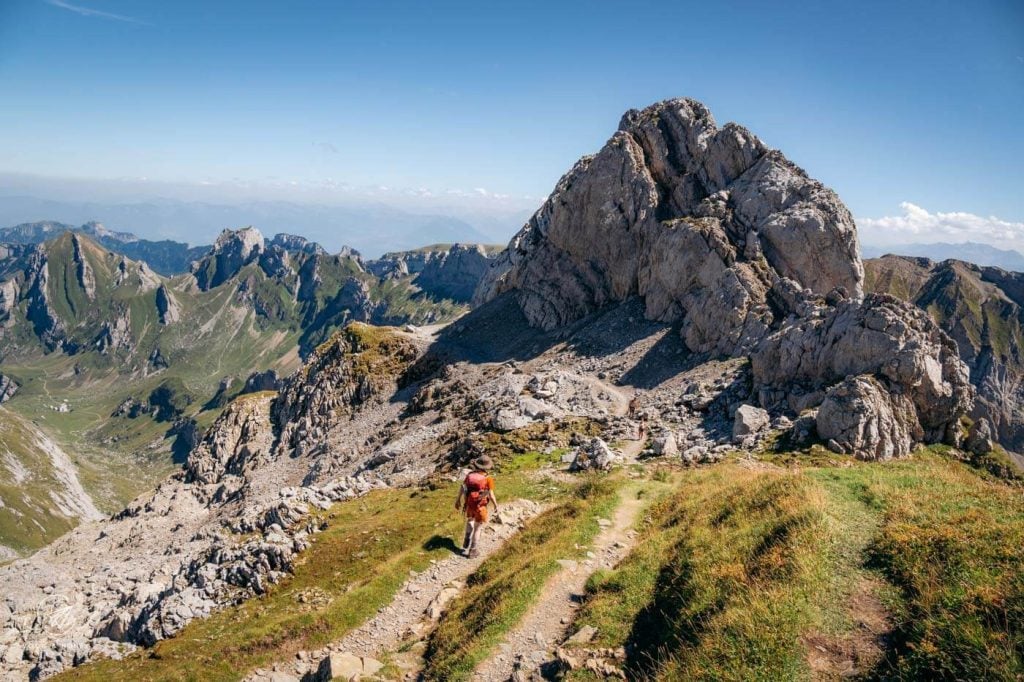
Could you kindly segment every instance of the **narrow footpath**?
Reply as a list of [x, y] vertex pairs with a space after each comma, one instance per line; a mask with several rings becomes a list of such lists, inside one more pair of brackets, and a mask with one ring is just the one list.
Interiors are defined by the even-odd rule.
[[527, 679], [538, 676], [541, 665], [554, 659], [554, 650], [571, 634], [566, 631], [580, 605], [587, 580], [596, 570], [614, 568], [635, 544], [636, 534], [632, 529], [646, 501], [637, 497], [638, 487], [634, 484], [625, 484], [621, 491], [621, 499], [611, 519], [600, 520], [602, 527], [585, 559], [580, 561], [566, 559], [559, 562], [563, 568], [549, 580], [540, 596], [519, 625], [509, 633], [493, 655], [476, 670], [473, 679], [488, 682], [512, 679]]

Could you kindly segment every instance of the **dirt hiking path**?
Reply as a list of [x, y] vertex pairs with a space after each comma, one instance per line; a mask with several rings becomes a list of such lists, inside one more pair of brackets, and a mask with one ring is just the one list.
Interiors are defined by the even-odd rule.
[[396, 594], [391, 603], [381, 609], [369, 620], [340, 639], [319, 650], [300, 653], [294, 662], [276, 664], [272, 669], [255, 671], [245, 678], [246, 682], [277, 682], [292, 679], [310, 679], [322, 661], [332, 653], [347, 653], [360, 657], [374, 659], [387, 652], [394, 651], [409, 634], [419, 635], [430, 630], [446, 604], [456, 597], [464, 584], [465, 579], [522, 527], [524, 523], [542, 511], [541, 505], [529, 500], [514, 500], [503, 505], [501, 509], [502, 524], [489, 523], [481, 534], [478, 557], [470, 559], [455, 554], [432, 564], [427, 570], [411, 576]]
[[566, 629], [579, 607], [587, 579], [597, 569], [612, 569], [630, 550], [635, 542], [636, 534], [632, 529], [646, 501], [637, 497], [637, 486], [627, 485], [622, 488], [622, 498], [610, 520], [602, 519], [598, 522], [603, 526], [585, 560], [559, 560], [562, 569], [549, 580], [538, 599], [519, 625], [508, 634], [493, 656], [481, 664], [472, 679], [487, 682], [512, 679], [525, 679], [538, 676], [541, 665], [553, 659], [555, 647], [563, 642], [567, 634]]

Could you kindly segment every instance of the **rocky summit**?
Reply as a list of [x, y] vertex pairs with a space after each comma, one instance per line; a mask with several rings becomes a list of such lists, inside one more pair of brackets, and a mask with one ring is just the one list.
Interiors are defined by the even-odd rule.
[[[1014, 409], [997, 411], [999, 391], [1017, 396], [1018, 329], [994, 324], [1016, 309], [1016, 279], [982, 270], [950, 280], [931, 263], [863, 268], [854, 221], [839, 197], [740, 125], [718, 125], [702, 103], [679, 98], [627, 113], [604, 148], [578, 162], [504, 250], [476, 245], [437, 245], [365, 262], [351, 250], [334, 256], [296, 235], [265, 240], [255, 228], [225, 232], [188, 274], [166, 279], [75, 234], [9, 255], [0, 297], [13, 367], [0, 374], [0, 415], [33, 428], [12, 410], [60, 384], [38, 385], [39, 363], [71, 358], [65, 374], [80, 384], [145, 379], [145, 391], [121, 396], [103, 413], [120, 425], [166, 423], [186, 445], [173, 473], [106, 518], [82, 495], [62, 494], [66, 534], [33, 554], [0, 567], [0, 671], [14, 679], [73, 675], [86, 680], [230, 677], [254, 682], [323, 679], [527, 680], [572, 677], [688, 679], [729, 664], [739, 678], [869, 676], [927, 678], [946, 668], [969, 680], [1007, 637], [1022, 636], [1004, 621], [1018, 591], [1020, 519], [1017, 489], [993, 477], [1020, 478], [998, 443], [1022, 423]], [[483, 453], [495, 460], [501, 511], [483, 534], [479, 554], [457, 555], [463, 526], [451, 503], [466, 465]], [[954, 660], [931, 659], [944, 649], [943, 628], [969, 609], [940, 607], [961, 597], [968, 563], [984, 559], [994, 579], [969, 598], [980, 645], [959, 644]], [[985, 283], [982, 308], [949, 294], [937, 319], [935, 290], [955, 291]], [[256, 348], [225, 371], [232, 348], [213, 338]], [[209, 346], [190, 358], [175, 330]], [[26, 467], [5, 456], [0, 467], [27, 481]], [[757, 661], [729, 659], [736, 650], [767, 652]], [[71, 459], [51, 446], [55, 471]], [[948, 576], [936, 568], [947, 556], [958, 561]]]
[[680, 321], [688, 347], [698, 352], [731, 353], [750, 349], [788, 311], [778, 289], [794, 285], [815, 295], [861, 296], [864, 283], [853, 218], [836, 195], [739, 125], [718, 127], [708, 108], [692, 99], [666, 101], [624, 116], [618, 130], [596, 155], [584, 157], [562, 178], [551, 196], [517, 235], [478, 288], [476, 302], [485, 302], [512, 290], [530, 322], [548, 329], [571, 322], [609, 303], [637, 296], [644, 300], [648, 318], [669, 322]]
[[[795, 412], [820, 406], [833, 387], [862, 374], [885, 382], [880, 394], [899, 396], [900, 410], [881, 397], [870, 399], [858, 388], [858, 413], [841, 426], [828, 419], [824, 427], [831, 449], [872, 458], [908, 453], [914, 443], [955, 439], [956, 423], [974, 401], [967, 370], [947, 336], [927, 317], [896, 299], [862, 299], [864, 275], [853, 218], [836, 194], [735, 123], [719, 128], [707, 107], [693, 100], [679, 98], [625, 114], [616, 133], [596, 155], [583, 158], [559, 182], [553, 194], [518, 233], [481, 282], [474, 300], [483, 304], [505, 294], [513, 296], [530, 323], [549, 330], [563, 326], [613, 302], [639, 296], [649, 319], [677, 323], [686, 346], [693, 352], [714, 355], [751, 355], [761, 405]], [[921, 396], [908, 404], [908, 390]], [[830, 399], [826, 417], [835, 411]]]

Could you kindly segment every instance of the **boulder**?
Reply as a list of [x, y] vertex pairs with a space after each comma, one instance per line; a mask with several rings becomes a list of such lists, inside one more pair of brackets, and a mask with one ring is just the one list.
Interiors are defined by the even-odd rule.
[[580, 447], [569, 469], [576, 471], [587, 470], [608, 470], [621, 461], [621, 456], [613, 451], [603, 439], [595, 437]]
[[360, 657], [347, 652], [331, 653], [331, 654], [321, 662], [314, 677], [317, 682], [328, 682], [332, 680], [338, 680], [351, 681], [371, 677], [383, 668], [383, 664], [376, 660], [368, 657]]
[[971, 426], [964, 444], [965, 449], [975, 455], [984, 455], [992, 451], [993, 447], [993, 436], [991, 427], [987, 418], [981, 417], [974, 422]]
[[676, 437], [674, 433], [667, 431], [655, 436], [652, 440], [652, 449], [654, 454], [658, 456], [674, 456], [679, 454], [679, 451]]
[[914, 443], [920, 441], [923, 435], [913, 403], [906, 395], [891, 392], [872, 376], [862, 375], [845, 380], [829, 390], [817, 413], [816, 427], [818, 434], [830, 450], [868, 460], [886, 460], [909, 454]]
[[734, 441], [739, 442], [768, 428], [770, 424], [770, 416], [766, 410], [749, 404], [745, 404], [738, 407], [735, 413], [732, 434]]

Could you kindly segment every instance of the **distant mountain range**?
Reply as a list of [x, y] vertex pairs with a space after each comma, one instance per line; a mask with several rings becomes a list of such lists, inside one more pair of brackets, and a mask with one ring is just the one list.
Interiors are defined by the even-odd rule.
[[24, 223], [11, 227], [0, 229], [0, 243], [15, 244], [39, 244], [69, 231], [74, 231], [87, 235], [102, 246], [134, 260], [145, 261], [153, 270], [162, 275], [169, 276], [187, 272], [192, 262], [201, 258], [213, 248], [209, 245], [191, 247], [185, 243], [168, 240], [155, 241], [142, 239], [131, 233], [112, 231], [99, 222], [90, 222], [77, 227], [54, 221], [42, 221], [30, 223]]
[[347, 244], [369, 257], [377, 257], [385, 252], [410, 250], [426, 243], [504, 243], [528, 215], [506, 216], [504, 226], [473, 224], [449, 215], [412, 213], [384, 205], [339, 206], [323, 204], [301, 204], [282, 201], [255, 201], [237, 204], [221, 204], [173, 199], [158, 199], [134, 203], [59, 201], [19, 195], [0, 197], [0, 225], [11, 225], [45, 219], [71, 224], [98, 221], [149, 239], [168, 239], [180, 242], [211, 241], [227, 226], [236, 227], [255, 225], [270, 233], [282, 232], [300, 234], [323, 245], [331, 252]]
[[955, 259], [976, 264], [980, 266], [998, 267], [1009, 271], [1024, 272], [1024, 255], [1017, 251], [1000, 249], [986, 244], [974, 242], [956, 243], [915, 243], [884, 246], [864, 244], [861, 249], [863, 258], [876, 258], [888, 254], [917, 257], [924, 257], [936, 261]]

